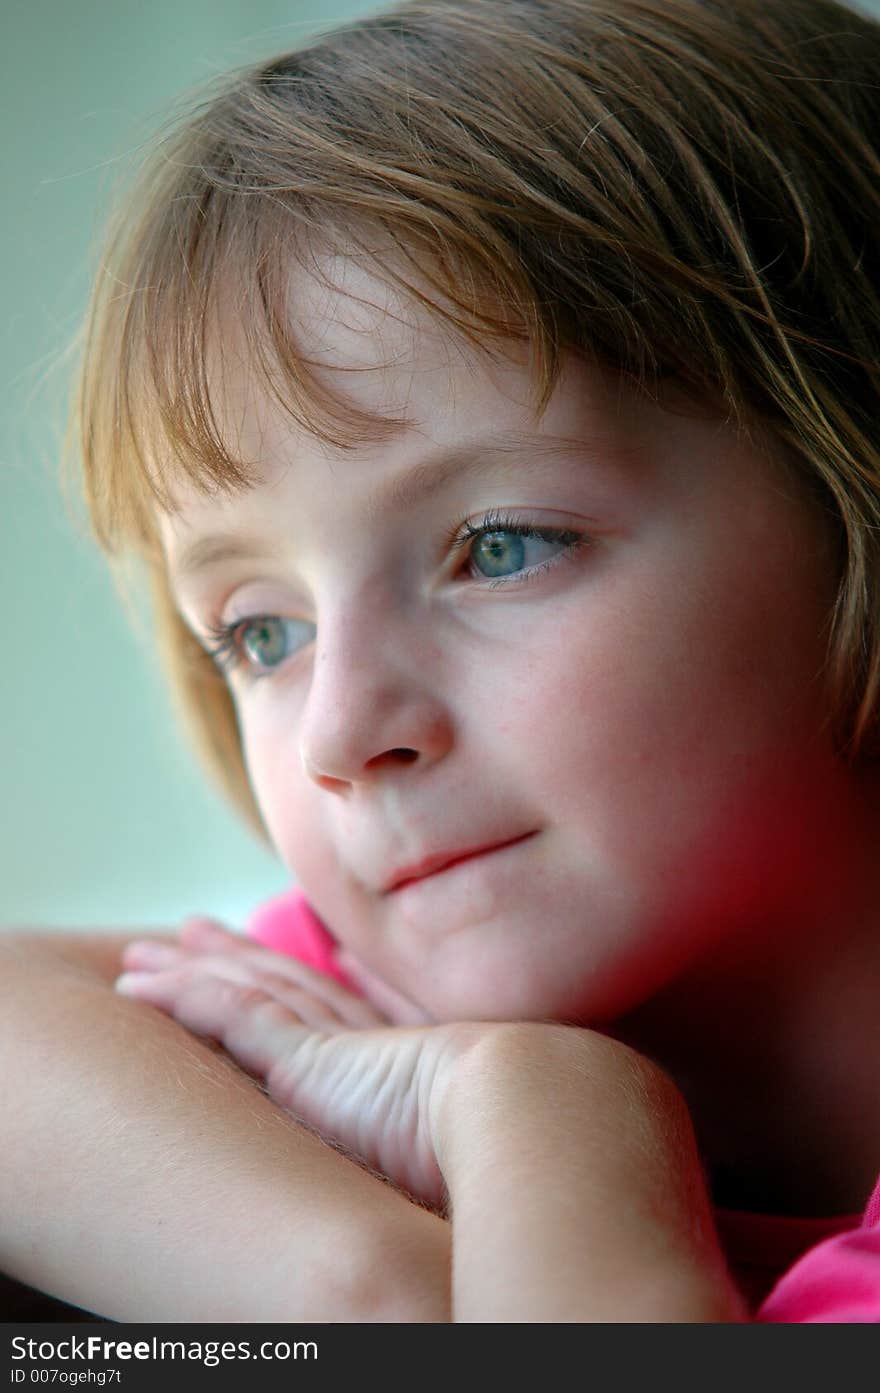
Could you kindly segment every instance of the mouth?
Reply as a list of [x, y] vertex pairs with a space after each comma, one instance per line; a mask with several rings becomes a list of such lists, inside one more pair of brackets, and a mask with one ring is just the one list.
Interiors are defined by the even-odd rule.
[[517, 837], [484, 845], [471, 849], [435, 854], [396, 872], [392, 881], [387, 887], [385, 893], [392, 894], [415, 882], [441, 875], [465, 862], [513, 847], [537, 834], [533, 831]]

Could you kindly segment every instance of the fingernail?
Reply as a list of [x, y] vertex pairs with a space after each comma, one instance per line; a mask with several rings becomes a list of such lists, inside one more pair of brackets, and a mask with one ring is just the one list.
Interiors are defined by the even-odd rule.
[[127, 972], [120, 975], [114, 983], [114, 990], [122, 994], [136, 996], [140, 991], [151, 979], [151, 974], [134, 972]]
[[154, 966], [164, 965], [177, 960], [178, 950], [168, 945], [154, 942], [147, 940], [133, 942], [126, 947], [123, 954], [124, 960]]

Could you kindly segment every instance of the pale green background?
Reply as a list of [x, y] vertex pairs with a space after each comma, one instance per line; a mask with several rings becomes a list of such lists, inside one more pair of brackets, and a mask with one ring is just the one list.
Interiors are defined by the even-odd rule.
[[187, 912], [213, 913], [239, 924], [252, 905], [289, 885], [289, 876], [209, 786], [173, 721], [168, 700], [148, 653], [128, 625], [98, 548], [74, 530], [58, 486], [58, 454], [70, 374], [63, 357], [82, 313], [97, 239], [122, 159], [158, 128], [175, 96], [225, 70], [291, 47], [316, 29], [381, 7], [356, 0], [0, 0], [0, 102], [2, 106], [2, 331], [0, 335], [0, 810], [0, 926], [108, 926], [176, 924]]
[[[185, 914], [205, 911], [241, 925], [250, 907], [289, 884], [287, 875], [210, 789], [178, 731], [150, 656], [129, 628], [98, 551], [75, 532], [63, 506], [57, 480], [59, 442], [69, 378], [63, 354], [81, 315], [95, 242], [119, 162], [158, 126], [176, 95], [231, 66], [287, 49], [318, 27], [380, 7], [361, 0], [27, 0], [0, 0], [0, 89], [4, 202], [0, 355], [0, 764], [0, 926], [117, 926], [174, 924]], [[880, 0], [863, 6], [880, 15]]]

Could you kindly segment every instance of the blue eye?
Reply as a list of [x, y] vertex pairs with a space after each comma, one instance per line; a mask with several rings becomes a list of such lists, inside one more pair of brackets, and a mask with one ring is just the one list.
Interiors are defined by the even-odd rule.
[[[567, 529], [544, 528], [507, 515], [492, 513], [483, 517], [478, 524], [458, 525], [446, 542], [453, 550], [467, 548], [467, 562], [472, 578], [490, 582], [490, 588], [531, 581], [588, 543], [587, 536]], [[318, 627], [310, 621], [293, 620], [274, 615], [254, 615], [229, 623], [207, 627], [204, 643], [207, 652], [224, 674], [243, 666], [249, 680], [271, 675], [293, 654], [314, 640]]]
[[[217, 665], [225, 672], [233, 670], [244, 660], [252, 676], [256, 678], [274, 671], [290, 654], [285, 638], [292, 633], [295, 639], [292, 652], [314, 639], [317, 626], [311, 622], [285, 619], [278, 616], [265, 615], [246, 618], [227, 625], [222, 624], [208, 628], [206, 649]], [[263, 667], [264, 672], [255, 671]]]
[[467, 523], [461, 533], [451, 541], [452, 548], [462, 548], [469, 545], [468, 561], [480, 577], [493, 582], [493, 587], [511, 582], [515, 583], [533, 579], [565, 556], [573, 554], [586, 540], [583, 535], [567, 529], [542, 528], [511, 517], [493, 514], [483, 518], [477, 526]]

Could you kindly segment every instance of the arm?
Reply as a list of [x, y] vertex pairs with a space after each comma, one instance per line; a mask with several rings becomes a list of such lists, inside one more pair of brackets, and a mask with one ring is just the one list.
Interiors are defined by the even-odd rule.
[[354, 1320], [395, 1321], [448, 1320], [448, 1242], [446, 1225], [300, 1128], [226, 1059], [144, 1004], [120, 998], [108, 985], [119, 970], [119, 938], [0, 934], [0, 979], [4, 984], [0, 1017], [0, 1109], [5, 1122], [0, 1161], [0, 1267], [21, 1280], [118, 1320]]
[[593, 1030], [539, 1023], [450, 1022], [423, 1028], [351, 1028], [343, 1019], [320, 1020], [302, 982], [294, 989], [264, 950], [213, 933], [169, 954], [151, 971], [136, 944], [130, 956], [142, 966], [119, 986], [171, 1013], [197, 1034], [215, 1038], [287, 1108], [336, 1138], [382, 1172], [436, 1205], [447, 1191], [453, 1226], [453, 1309], [455, 1321], [739, 1321], [746, 1315], [720, 1250], [688, 1110], [672, 1080], [649, 1060], [619, 1042]]
[[677, 1089], [655, 1065], [617, 1043], [591, 1031], [523, 1024], [489, 1030], [459, 1056], [448, 1083], [436, 1101], [431, 1125], [438, 1158], [449, 1191], [454, 1232], [453, 1307], [456, 1321], [729, 1322], [745, 1319], [744, 1306], [728, 1275], [718, 1243], [688, 1113]]

